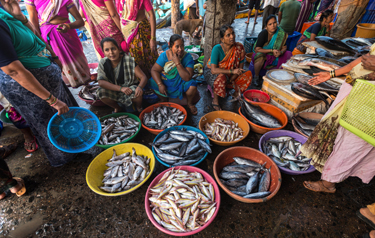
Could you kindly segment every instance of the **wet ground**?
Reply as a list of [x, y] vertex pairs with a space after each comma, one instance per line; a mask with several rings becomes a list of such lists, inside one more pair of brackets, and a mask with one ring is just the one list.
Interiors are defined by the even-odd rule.
[[[148, 186], [155, 176], [167, 168], [158, 163], [152, 176], [142, 187], [130, 194], [117, 197], [106, 197], [98, 195], [91, 191], [87, 185], [85, 177], [86, 170], [92, 159], [88, 159], [83, 156], [59, 168], [51, 167], [42, 150], [33, 153], [29, 159], [24, 157], [29, 154], [20, 145], [16, 152], [9, 156], [6, 160], [14, 176], [23, 177], [26, 183], [27, 193], [19, 198], [12, 194], [0, 202], [0, 237], [163, 237], [168, 237], [152, 225], [146, 214], [144, 206], [144, 198]], [[337, 192], [333, 194], [320, 194], [309, 191], [303, 187], [302, 182], [306, 180], [317, 180], [321, 177], [319, 171], [307, 175], [293, 176], [282, 174], [282, 185], [276, 196], [266, 203], [258, 204], [247, 204], [236, 201], [221, 190], [221, 205], [218, 215], [209, 227], [195, 236], [201, 237], [357, 237], [369, 231], [370, 227], [357, 218], [355, 214], [356, 210], [374, 201], [375, 179], [366, 185], [356, 178], [350, 178], [337, 185]], [[199, 89], [202, 99], [197, 103], [198, 115], [194, 116], [189, 115], [185, 124], [197, 127], [200, 118], [212, 109], [209, 108], [211, 99], [204, 86], [200, 84]], [[198, 166], [213, 176], [212, 167], [216, 156], [227, 147], [213, 145], [213, 152]], [[258, 149], [258, 142], [261, 135], [250, 132], [249, 136], [236, 145], [250, 147]], [[142, 128], [134, 142], [141, 143], [149, 146], [155, 136]], [[87, 107], [100, 117], [111, 113], [111, 109], [106, 107], [89, 107], [83, 102], [77, 99], [81, 106]], [[230, 102], [226, 99], [221, 101], [222, 109], [236, 112], [239, 104]], [[93, 148], [87, 152], [94, 156], [102, 151], [98, 148]], [[88, 60], [94, 63], [95, 55]], [[243, 25], [235, 28], [243, 29]], [[74, 95], [79, 91], [73, 90]], [[90, 48], [88, 44], [85, 51]], [[11, 130], [8, 126], [5, 130]], [[292, 130], [290, 125], [287, 129]]]

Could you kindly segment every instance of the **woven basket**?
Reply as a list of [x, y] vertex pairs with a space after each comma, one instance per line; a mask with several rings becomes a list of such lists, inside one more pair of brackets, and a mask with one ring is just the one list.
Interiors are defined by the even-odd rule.
[[375, 85], [367, 81], [363, 80], [357, 80], [350, 93], [346, 102], [344, 106], [343, 112], [339, 122], [341, 126], [364, 140], [374, 146], [375, 146]]

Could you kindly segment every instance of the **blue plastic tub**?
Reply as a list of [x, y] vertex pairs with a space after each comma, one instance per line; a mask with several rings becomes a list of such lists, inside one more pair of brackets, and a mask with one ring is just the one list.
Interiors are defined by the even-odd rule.
[[[182, 126], [175, 126], [164, 130], [156, 136], [153, 142], [154, 143], [162, 136], [167, 132], [173, 130], [182, 130], [183, 128], [197, 132], [203, 135], [206, 139], [206, 143], [210, 144], [210, 142], [207, 136], [200, 130], [194, 127], [181, 125]], [[169, 167], [173, 167], [175, 166], [166, 163], [159, 159], [153, 147], [152, 150], [152, 151], [154, 155], [158, 162], [169, 168]], [[208, 153], [207, 151], [202, 158], [197, 162], [187, 166], [195, 166], [199, 164], [207, 157]]]
[[289, 35], [288, 38], [286, 42], [288, 52], [289, 51], [293, 51], [296, 46], [298, 41], [302, 35], [302, 34], [296, 31], [294, 31], [293, 35]]

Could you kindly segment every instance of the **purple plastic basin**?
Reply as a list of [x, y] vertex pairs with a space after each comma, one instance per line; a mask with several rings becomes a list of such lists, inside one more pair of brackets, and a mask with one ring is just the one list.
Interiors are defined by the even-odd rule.
[[[265, 153], [262, 149], [262, 144], [266, 142], [268, 139], [278, 137], [284, 136], [288, 136], [292, 137], [297, 141], [303, 144], [307, 141], [307, 138], [295, 132], [290, 131], [286, 130], [278, 130], [276, 131], [270, 131], [266, 133], [260, 138], [259, 143], [259, 150], [264, 153]], [[310, 167], [305, 171], [295, 171], [279, 166], [278, 166], [280, 170], [281, 171], [286, 174], [293, 175], [298, 175], [310, 173], [315, 171], [315, 169], [311, 164]]]

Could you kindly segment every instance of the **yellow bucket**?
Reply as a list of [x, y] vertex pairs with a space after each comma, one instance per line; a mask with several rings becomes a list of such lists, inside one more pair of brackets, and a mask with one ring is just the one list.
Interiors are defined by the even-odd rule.
[[[130, 193], [134, 191], [143, 185], [151, 176], [154, 170], [155, 166], [155, 158], [151, 150], [147, 147], [141, 144], [135, 143], [124, 143], [126, 144], [121, 144], [110, 148], [104, 151], [94, 158], [94, 159], [90, 164], [87, 170], [86, 175], [86, 181], [91, 190], [100, 195], [107, 196], [118, 196]], [[102, 190], [98, 187], [104, 186], [103, 185], [102, 181], [104, 177], [103, 174], [107, 168], [106, 164], [113, 154], [114, 149], [118, 155], [128, 152], [132, 153], [132, 148], [136, 150], [137, 154], [145, 156], [151, 158], [149, 164], [150, 168], [150, 172], [147, 176], [141, 183], [134, 187], [128, 190], [116, 193], [109, 193]]]
[[356, 80], [355, 84], [352, 89], [345, 103], [342, 115], [339, 122], [341, 126], [364, 140], [375, 147], [375, 85], [365, 80]]
[[357, 24], [357, 30], [355, 36], [356, 37], [368, 38], [372, 38], [375, 37], [375, 24], [367, 23], [359, 23], [361, 24]]

